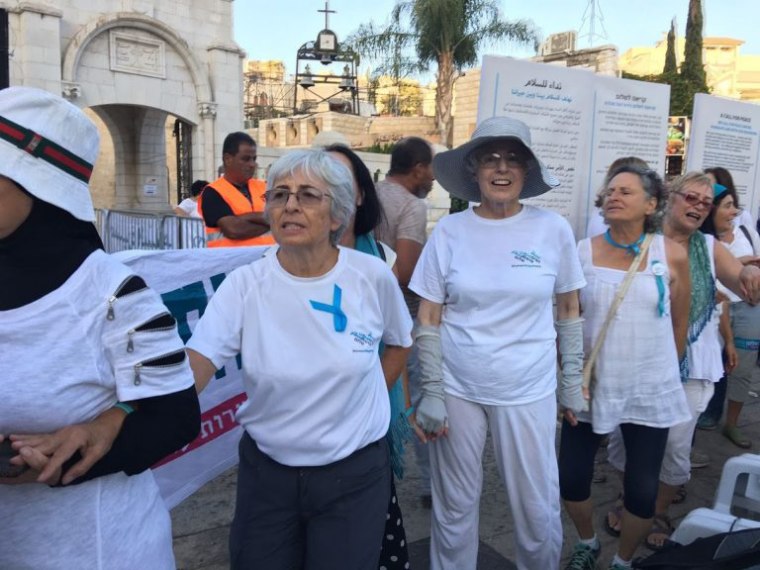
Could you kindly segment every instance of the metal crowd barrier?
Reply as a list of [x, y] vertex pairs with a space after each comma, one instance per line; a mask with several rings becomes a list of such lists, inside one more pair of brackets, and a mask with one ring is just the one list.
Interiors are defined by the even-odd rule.
[[206, 247], [205, 227], [201, 219], [177, 216], [169, 214], [145, 213], [147, 212], [96, 209], [96, 225], [107, 252], [111, 253], [131, 249], [143, 249], [154, 250], [202, 248]]

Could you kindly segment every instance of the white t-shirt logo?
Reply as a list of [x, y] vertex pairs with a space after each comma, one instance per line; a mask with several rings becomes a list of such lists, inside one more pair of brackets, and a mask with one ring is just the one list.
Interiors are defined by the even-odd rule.
[[511, 267], [541, 267], [541, 257], [536, 251], [529, 251], [513, 250], [512, 252], [514, 259], [519, 263], [513, 263]]

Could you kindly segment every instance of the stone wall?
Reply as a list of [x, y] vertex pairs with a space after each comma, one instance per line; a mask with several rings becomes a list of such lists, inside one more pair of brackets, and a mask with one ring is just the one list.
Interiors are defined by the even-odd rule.
[[352, 147], [368, 147], [376, 143], [393, 142], [405, 136], [420, 136], [434, 143], [438, 140], [434, 133], [435, 123], [433, 117], [406, 117], [378, 116], [370, 118], [332, 112], [327, 112], [306, 116], [261, 120], [258, 129], [252, 130], [252, 136], [262, 145], [275, 148], [280, 147], [301, 147], [310, 146], [315, 136], [321, 132], [336, 131], [344, 135], [349, 141]]
[[[129, 206], [154, 210], [168, 207], [172, 193], [167, 154], [166, 124], [179, 117], [193, 127], [193, 176], [199, 178], [215, 171], [225, 134], [243, 128], [241, 60], [244, 54], [232, 39], [232, 0], [174, 0], [168, 3], [149, 0], [39, 0], [35, 2], [0, 0], [0, 5], [9, 11], [10, 51], [10, 84], [39, 87], [65, 96], [78, 106], [94, 110], [101, 134], [103, 150], [92, 180], [93, 193], [99, 205]], [[147, 195], [144, 186], [152, 186], [155, 180], [158, 193]], [[108, 160], [103, 153], [116, 153]]]

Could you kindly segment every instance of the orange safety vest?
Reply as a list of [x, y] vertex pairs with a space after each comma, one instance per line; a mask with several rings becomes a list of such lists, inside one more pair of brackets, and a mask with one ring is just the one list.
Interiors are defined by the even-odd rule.
[[[264, 181], [255, 179], [249, 179], [248, 188], [251, 198], [251, 202], [231, 183], [222, 177], [207, 186], [218, 192], [218, 193], [231, 209], [234, 215], [239, 215], [264, 211], [264, 195], [266, 188]], [[257, 237], [245, 239], [231, 239], [224, 236], [219, 228], [206, 226], [207, 247], [230, 247], [260, 245], [271, 245], [275, 243], [274, 239], [270, 232]], [[202, 192], [198, 201], [198, 210], [203, 216], [202, 201]]]

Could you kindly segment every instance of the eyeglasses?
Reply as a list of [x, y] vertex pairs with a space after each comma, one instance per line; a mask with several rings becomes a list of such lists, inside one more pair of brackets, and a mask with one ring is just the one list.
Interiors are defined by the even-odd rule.
[[294, 192], [286, 188], [275, 188], [267, 191], [264, 195], [266, 202], [272, 207], [284, 207], [291, 196], [295, 196], [296, 200], [300, 206], [306, 208], [315, 207], [319, 205], [325, 197], [332, 198], [330, 194], [311, 187], [303, 187]]
[[679, 195], [683, 198], [685, 202], [691, 206], [695, 206], [699, 205], [703, 207], [708, 210], [712, 210], [714, 206], [712, 198], [703, 198], [699, 195], [691, 192], [671, 191], [674, 193]]
[[525, 166], [526, 162], [525, 158], [519, 154], [513, 151], [507, 151], [505, 152], [488, 152], [477, 157], [477, 163], [479, 167], [484, 168], [491, 169], [499, 167], [502, 161], [505, 161], [508, 167], [515, 168]]

